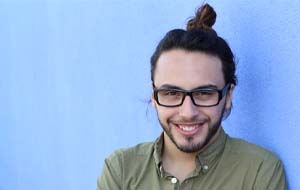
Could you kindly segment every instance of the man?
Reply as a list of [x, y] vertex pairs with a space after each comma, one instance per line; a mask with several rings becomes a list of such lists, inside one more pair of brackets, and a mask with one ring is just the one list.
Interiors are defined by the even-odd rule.
[[229, 114], [232, 106], [232, 96], [236, 82], [234, 57], [229, 46], [212, 28], [216, 18], [213, 8], [206, 4], [198, 9], [195, 17], [188, 22], [187, 30], [176, 29], [168, 32], [158, 45], [151, 59], [151, 77], [153, 84], [152, 106], [156, 109], [159, 120], [164, 132], [154, 143], [143, 143], [129, 149], [116, 151], [106, 160], [102, 173], [98, 180], [98, 190], [117, 190], [121, 189], [128, 190], [172, 189], [193, 190], [199, 189], [210, 190], [241, 190], [254, 189], [261, 190], [272, 189], [281, 190], [286, 189], [285, 175], [281, 162], [277, 157], [268, 151], [239, 139], [229, 137], [222, 128], [221, 123]]

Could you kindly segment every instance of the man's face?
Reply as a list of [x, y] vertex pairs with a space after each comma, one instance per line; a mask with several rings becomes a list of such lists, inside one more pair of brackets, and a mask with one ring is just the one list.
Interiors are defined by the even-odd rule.
[[[229, 109], [231, 105], [231, 95], [233, 90], [233, 86], [231, 86], [226, 96], [224, 96], [218, 105], [211, 107], [201, 107], [195, 106], [189, 96], [186, 97], [182, 105], [177, 107], [165, 107], [158, 105], [152, 95], [152, 103], [157, 111], [158, 118], [164, 130], [165, 143], [174, 143], [178, 149], [184, 152], [191, 153], [200, 151], [204, 146], [210, 143], [216, 138], [216, 135], [221, 123], [223, 114], [225, 109]], [[225, 85], [222, 69], [222, 65], [221, 60], [217, 57], [200, 52], [191, 52], [175, 49], [162, 53], [160, 57], [159, 57], [154, 75], [154, 84], [157, 89], [167, 86], [173, 86], [180, 89], [189, 90], [205, 86], [213, 86], [221, 90]]]

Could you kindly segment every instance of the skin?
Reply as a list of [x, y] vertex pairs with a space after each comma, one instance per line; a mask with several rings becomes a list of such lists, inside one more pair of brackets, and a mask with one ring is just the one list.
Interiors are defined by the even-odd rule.
[[[182, 181], [195, 167], [195, 156], [216, 140], [219, 134], [222, 119], [225, 109], [230, 109], [234, 86], [232, 84], [230, 89], [217, 106], [209, 107], [200, 107], [193, 105], [190, 97], [186, 97], [182, 106], [170, 108], [159, 106], [152, 96], [152, 104], [156, 110], [161, 125], [164, 131], [163, 168], [172, 174]], [[166, 85], [170, 85], [178, 87], [182, 89], [189, 90], [203, 86], [211, 85], [221, 89], [225, 86], [225, 82], [223, 73], [221, 60], [217, 57], [199, 51], [189, 52], [178, 48], [162, 53], [158, 60], [154, 76], [154, 84], [158, 89]], [[190, 130], [183, 130], [184, 128]]]

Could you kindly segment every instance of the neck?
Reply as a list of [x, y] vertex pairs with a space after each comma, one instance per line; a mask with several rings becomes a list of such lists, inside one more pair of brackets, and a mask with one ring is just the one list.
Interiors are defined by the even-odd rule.
[[195, 157], [200, 153], [207, 149], [210, 145], [216, 141], [220, 133], [222, 127], [219, 127], [219, 128], [215, 134], [209, 141], [206, 145], [199, 150], [195, 152], [191, 153], [187, 153], [180, 150], [177, 147], [165, 132], [164, 135], [164, 144], [163, 153], [163, 157], [168, 157], [174, 161], [178, 161], [183, 160], [187, 161], [191, 160], [194, 161]]
[[176, 146], [171, 140], [165, 132], [164, 135], [164, 145], [162, 157], [163, 166], [164, 170], [178, 178], [181, 182], [196, 168], [196, 164], [195, 159], [197, 155], [201, 152], [202, 152], [211, 144], [216, 141], [216, 140], [219, 135], [221, 127], [220, 127], [217, 132], [212, 138], [207, 145], [197, 152], [189, 153], [184, 152], [178, 149]]
[[163, 154], [163, 158], [169, 158], [167, 159], [174, 161], [172, 162], [177, 162], [183, 161], [187, 162], [190, 161], [194, 161], [195, 158], [198, 153], [198, 152], [191, 153], [187, 153], [180, 150], [176, 147], [176, 146], [166, 134], [164, 134], [164, 143]]

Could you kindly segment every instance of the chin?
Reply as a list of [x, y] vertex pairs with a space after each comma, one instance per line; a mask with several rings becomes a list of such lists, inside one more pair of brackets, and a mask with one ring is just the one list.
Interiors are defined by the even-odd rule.
[[177, 134], [177, 136], [172, 135], [171, 139], [178, 149], [182, 151], [182, 152], [191, 153], [199, 152], [206, 144], [207, 139], [207, 135], [203, 136], [183, 136], [179, 134]]

